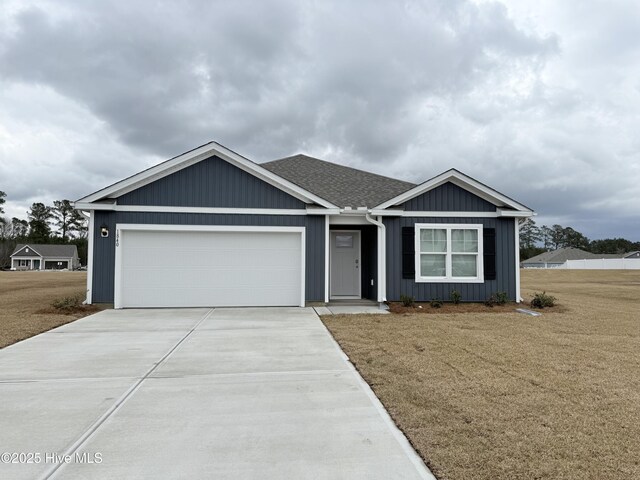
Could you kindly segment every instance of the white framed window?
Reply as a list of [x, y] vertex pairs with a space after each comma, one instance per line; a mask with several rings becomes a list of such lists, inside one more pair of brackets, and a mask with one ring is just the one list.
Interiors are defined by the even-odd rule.
[[484, 279], [483, 268], [483, 224], [415, 224], [415, 282], [423, 282], [482, 283]]
[[18, 266], [21, 267], [29, 267], [30, 265], [30, 260], [25, 259], [22, 259], [18, 260]]

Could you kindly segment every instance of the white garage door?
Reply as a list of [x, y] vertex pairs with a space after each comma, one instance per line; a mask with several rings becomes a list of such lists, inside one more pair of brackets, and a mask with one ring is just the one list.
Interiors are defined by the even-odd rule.
[[[276, 230], [248, 226], [243, 231], [209, 230], [204, 231], [166, 230], [132, 229], [122, 226], [118, 231], [116, 254], [116, 286], [115, 308], [138, 307], [198, 307], [221, 306], [296, 306], [304, 304], [304, 266], [303, 231], [299, 228], [280, 227]], [[248, 227], [257, 231], [247, 231]]]

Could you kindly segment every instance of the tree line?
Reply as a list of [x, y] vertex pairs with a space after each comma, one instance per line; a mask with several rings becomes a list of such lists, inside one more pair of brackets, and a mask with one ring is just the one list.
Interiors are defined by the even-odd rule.
[[520, 221], [520, 259], [524, 260], [547, 251], [570, 247], [577, 248], [596, 254], [620, 254], [640, 250], [640, 243], [621, 238], [611, 238], [596, 240], [590, 240], [586, 236], [570, 227], [565, 227], [556, 224], [550, 227], [545, 225], [538, 227], [533, 219], [529, 218]]
[[51, 206], [38, 202], [34, 202], [26, 213], [27, 219], [5, 217], [4, 205], [7, 197], [5, 191], [0, 191], [0, 268], [10, 267], [10, 256], [18, 243], [26, 243], [41, 244], [45, 243], [68, 244], [76, 244], [81, 263], [86, 266], [87, 246], [87, 219], [78, 211], [74, 209], [72, 203], [68, 200], [55, 200]]

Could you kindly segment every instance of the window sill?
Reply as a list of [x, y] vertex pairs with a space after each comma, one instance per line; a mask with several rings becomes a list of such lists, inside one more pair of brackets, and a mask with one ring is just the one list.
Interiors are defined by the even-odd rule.
[[415, 280], [416, 283], [484, 283], [484, 279], [476, 277], [416, 277]]

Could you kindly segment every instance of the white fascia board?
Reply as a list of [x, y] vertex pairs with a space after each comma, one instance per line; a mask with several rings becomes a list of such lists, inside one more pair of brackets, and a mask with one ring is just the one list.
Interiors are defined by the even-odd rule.
[[392, 210], [380, 210], [376, 209], [371, 211], [372, 215], [380, 216], [413, 217], [430, 217], [439, 218], [444, 217], [491, 218], [495, 218], [499, 216], [498, 212], [458, 211], [414, 211]]
[[82, 211], [90, 211], [94, 210], [109, 211], [115, 211], [116, 203], [94, 203], [79, 201], [73, 202], [74, 209]]
[[307, 207], [306, 210], [306, 214], [313, 215], [336, 215], [340, 214], [340, 209], [338, 208], [321, 208]]
[[451, 169], [383, 203], [375, 207], [376, 210], [385, 209], [394, 205], [405, 202], [437, 187], [447, 182], [450, 182], [480, 197], [497, 206], [507, 206], [520, 211], [531, 211], [530, 209], [489, 187], [466, 175], [454, 169]]
[[498, 217], [517, 218], [526, 218], [537, 215], [532, 211], [522, 211], [502, 209], [498, 208], [497, 211]]
[[267, 215], [305, 215], [309, 214], [318, 215], [325, 215], [329, 212], [340, 212], [336, 209], [281, 209], [259, 208], [241, 208], [219, 207], [195, 207], [173, 206], [141, 205], [124, 205], [97, 203], [75, 202], [75, 208], [79, 210], [92, 211], [90, 210], [110, 211], [137, 212], [182, 213], [226, 214]]
[[78, 200], [78, 203], [89, 203], [106, 198], [113, 198], [127, 193], [201, 161], [214, 155], [219, 157], [231, 164], [297, 198], [306, 203], [317, 203], [327, 208], [337, 208], [336, 206], [275, 174], [221, 145], [216, 142], [212, 142], [150, 168]]

